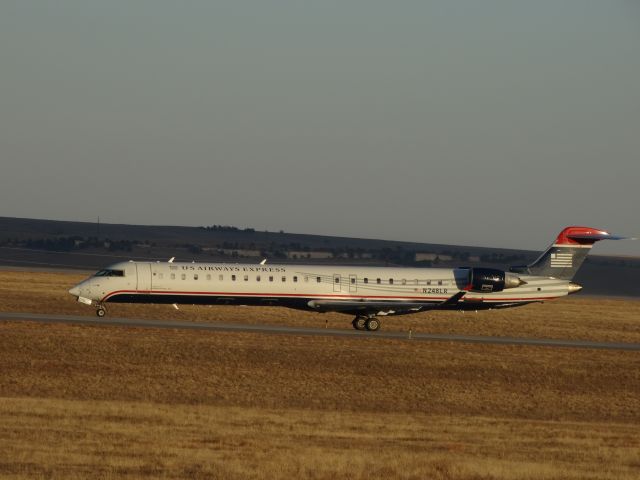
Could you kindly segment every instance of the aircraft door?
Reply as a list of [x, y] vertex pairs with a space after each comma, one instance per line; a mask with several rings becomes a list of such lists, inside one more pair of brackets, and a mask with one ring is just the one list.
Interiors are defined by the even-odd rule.
[[341, 290], [341, 278], [340, 274], [334, 274], [333, 277], [333, 291], [336, 292], [340, 292]]
[[127, 290], [135, 290], [137, 286], [137, 273], [136, 268], [134, 263], [131, 262], [126, 264], [125, 271], [125, 275], [126, 285], [122, 286]]
[[152, 285], [151, 264], [147, 263], [140, 263], [136, 264], [137, 274], [137, 291], [148, 291], [152, 290]]

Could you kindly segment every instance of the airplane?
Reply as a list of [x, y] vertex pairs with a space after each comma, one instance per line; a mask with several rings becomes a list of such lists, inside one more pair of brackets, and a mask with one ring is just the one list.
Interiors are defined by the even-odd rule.
[[596, 241], [624, 239], [602, 230], [588, 227], [572, 226], [563, 229], [550, 246], [530, 265], [510, 267], [508, 271], [485, 267], [424, 268], [282, 264], [181, 263], [171, 260], [167, 262], [120, 262], [104, 268], [68, 291], [81, 303], [94, 306], [98, 317], [106, 315], [105, 303], [174, 304], [225, 305], [266, 305], [321, 312], [338, 312], [354, 316], [352, 327], [358, 330], [377, 331], [381, 324], [379, 317], [435, 310], [480, 310], [513, 307], [555, 299], [580, 291], [583, 287], [571, 281]]

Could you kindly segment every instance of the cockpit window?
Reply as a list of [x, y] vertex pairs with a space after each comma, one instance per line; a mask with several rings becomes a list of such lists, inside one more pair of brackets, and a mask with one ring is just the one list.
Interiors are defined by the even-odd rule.
[[93, 276], [100, 277], [123, 277], [124, 275], [124, 271], [122, 270], [104, 269], [99, 271]]

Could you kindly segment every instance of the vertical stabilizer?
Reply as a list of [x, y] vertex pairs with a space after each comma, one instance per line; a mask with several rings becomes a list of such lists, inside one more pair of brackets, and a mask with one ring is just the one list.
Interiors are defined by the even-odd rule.
[[581, 266], [594, 243], [601, 240], [610, 239], [616, 240], [624, 238], [612, 235], [605, 231], [588, 227], [572, 226], [564, 229], [557, 237], [553, 243], [538, 259], [528, 266], [529, 273], [533, 275], [551, 277], [567, 280], [571, 280]]

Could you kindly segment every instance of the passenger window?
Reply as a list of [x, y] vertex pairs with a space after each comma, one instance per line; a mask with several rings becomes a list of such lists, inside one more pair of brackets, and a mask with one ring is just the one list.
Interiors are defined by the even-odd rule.
[[356, 278], [351, 277], [353, 278], [350, 279], [351, 283], [351, 284], [355, 284], [356, 282]]
[[406, 285], [407, 283], [406, 279], [402, 279], [401, 283], [403, 284], [401, 285]]
[[248, 275], [244, 275], [244, 281], [248, 281], [249, 280], [249, 276]]
[[309, 277], [307, 276], [305, 276], [304, 279], [305, 282], [308, 282], [309, 281]]
[[259, 282], [260, 282], [261, 278], [261, 276], [259, 275], [256, 276], [256, 281]]
[[273, 276], [269, 276], [269, 282], [273, 282], [274, 278]]
[[198, 280], [198, 274], [194, 274], [194, 280]]
[[181, 278], [182, 280], [186, 280], [186, 274], [182, 273], [184, 274], [181, 274]]
[[282, 282], [286, 282], [286, 276], [283, 276], [282, 278]]
[[317, 281], [317, 283], [320, 283], [321, 281], [321, 277], [316, 277]]
[[334, 280], [336, 284], [339, 284], [340, 282], [340, 278], [338, 277], [337, 276]]
[[392, 285], [393, 285], [394, 281], [393, 279], [389, 279], [389, 284]]
[[438, 283], [439, 286], [443, 285], [443, 281], [441, 280], [439, 280]]
[[293, 277], [293, 282], [296, 283], [297, 283], [298, 279], [298, 277], [296, 276]]
[[381, 284], [381, 279], [379, 278], [377, 278], [376, 281], [377, 284]]
[[368, 284], [368, 278], [365, 277], [364, 279], [364, 283], [367, 284]]
[[431, 285], [431, 280], [427, 280], [426, 284], [429, 285]]
[[224, 280], [224, 277], [221, 273], [219, 276], [219, 280], [222, 281]]
[[231, 277], [232, 281], [236, 281], [236, 275], [232, 275]]
[[206, 277], [206, 278], [209, 282], [211, 279], [211, 274], [207, 274]]
[[175, 274], [173, 273], [170, 274], [170, 279], [174, 280], [175, 278]]

